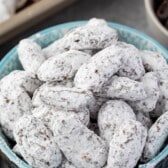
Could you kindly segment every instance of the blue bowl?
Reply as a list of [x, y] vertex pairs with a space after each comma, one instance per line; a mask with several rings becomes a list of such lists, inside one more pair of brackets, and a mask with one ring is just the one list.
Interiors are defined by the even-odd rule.
[[[118, 32], [121, 40], [134, 45], [138, 48], [143, 50], [145, 49], [149, 50], [156, 51], [162, 54], [166, 59], [168, 62], [168, 50], [167, 50], [156, 41], [148, 36], [134, 29], [118, 24], [109, 22], [109, 26], [115, 28]], [[86, 24], [86, 21], [79, 21], [75, 22], [72, 22], [59, 25], [55, 26], [52, 27], [39, 32], [29, 38], [33, 39], [39, 44], [43, 47], [47, 46], [51, 43], [60, 38], [67, 32], [73, 28], [77, 27], [81, 25]], [[18, 59], [17, 50], [17, 46], [16, 46], [4, 57], [0, 63], [0, 78], [8, 74], [12, 71], [18, 69], [22, 69], [22, 67]], [[9, 160], [15, 164], [20, 168], [31, 168], [31, 167], [18, 157], [14, 154], [8, 145], [8, 141], [7, 140], [1, 131], [0, 132], [0, 150], [6, 155]], [[154, 167], [164, 159], [168, 156], [168, 146], [166, 146], [155, 158], [148, 163], [144, 165], [140, 165], [139, 168], [149, 168]]]

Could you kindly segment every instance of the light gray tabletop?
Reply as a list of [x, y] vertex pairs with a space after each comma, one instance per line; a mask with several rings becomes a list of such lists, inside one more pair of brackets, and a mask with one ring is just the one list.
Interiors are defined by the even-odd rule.
[[146, 18], [145, 14], [144, 1], [142, 0], [78, 0], [76, 3], [65, 9], [59, 13], [58, 13], [39, 23], [35, 26], [33, 27], [21, 34], [11, 40], [0, 46], [0, 56], [1, 58], [14, 46], [18, 43], [20, 39], [24, 38], [36, 32], [48, 27], [61, 23], [78, 20], [85, 20], [94, 17], [103, 18], [109, 21], [111, 21], [119, 23], [133, 27], [137, 29], [150, 35], [150, 31], [148, 27]]

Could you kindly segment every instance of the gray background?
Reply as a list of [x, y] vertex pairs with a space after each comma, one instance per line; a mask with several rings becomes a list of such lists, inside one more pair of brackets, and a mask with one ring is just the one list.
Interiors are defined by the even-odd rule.
[[14, 46], [18, 43], [20, 39], [24, 38], [36, 32], [48, 27], [61, 23], [78, 20], [85, 20], [94, 17], [103, 18], [109, 21], [111, 21], [127, 25], [135, 28], [150, 35], [150, 31], [147, 24], [145, 13], [144, 0], [78, 0], [76, 3], [58, 13], [51, 16], [47, 19], [39, 23], [35, 26], [24, 32], [11, 40], [2, 45], [0, 45], [0, 58], [1, 58]]

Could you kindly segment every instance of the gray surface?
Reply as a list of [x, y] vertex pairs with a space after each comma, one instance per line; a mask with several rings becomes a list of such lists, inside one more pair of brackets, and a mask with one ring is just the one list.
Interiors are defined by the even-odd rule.
[[28, 30], [4, 44], [0, 46], [0, 58], [1, 58], [14, 46], [18, 43], [20, 39], [25, 38], [30, 35], [45, 28], [61, 23], [78, 20], [85, 20], [93, 17], [104, 18], [108, 20], [109, 21], [111, 21], [127, 25], [131, 27], [133, 27], [142, 31], [150, 35], [151, 35], [148, 27], [145, 14], [144, 1], [142, 0], [78, 0], [78, 2], [60, 12], [59, 14], [56, 14], [45, 20]]

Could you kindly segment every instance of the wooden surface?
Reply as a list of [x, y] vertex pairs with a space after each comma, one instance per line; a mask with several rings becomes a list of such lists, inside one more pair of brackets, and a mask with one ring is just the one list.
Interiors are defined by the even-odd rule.
[[10, 39], [16, 35], [36, 24], [47, 17], [50, 16], [55, 13], [68, 6], [74, 2], [76, 0], [42, 0], [40, 1], [35, 3], [29, 6], [14, 15], [8, 20], [0, 24], [0, 44]]

